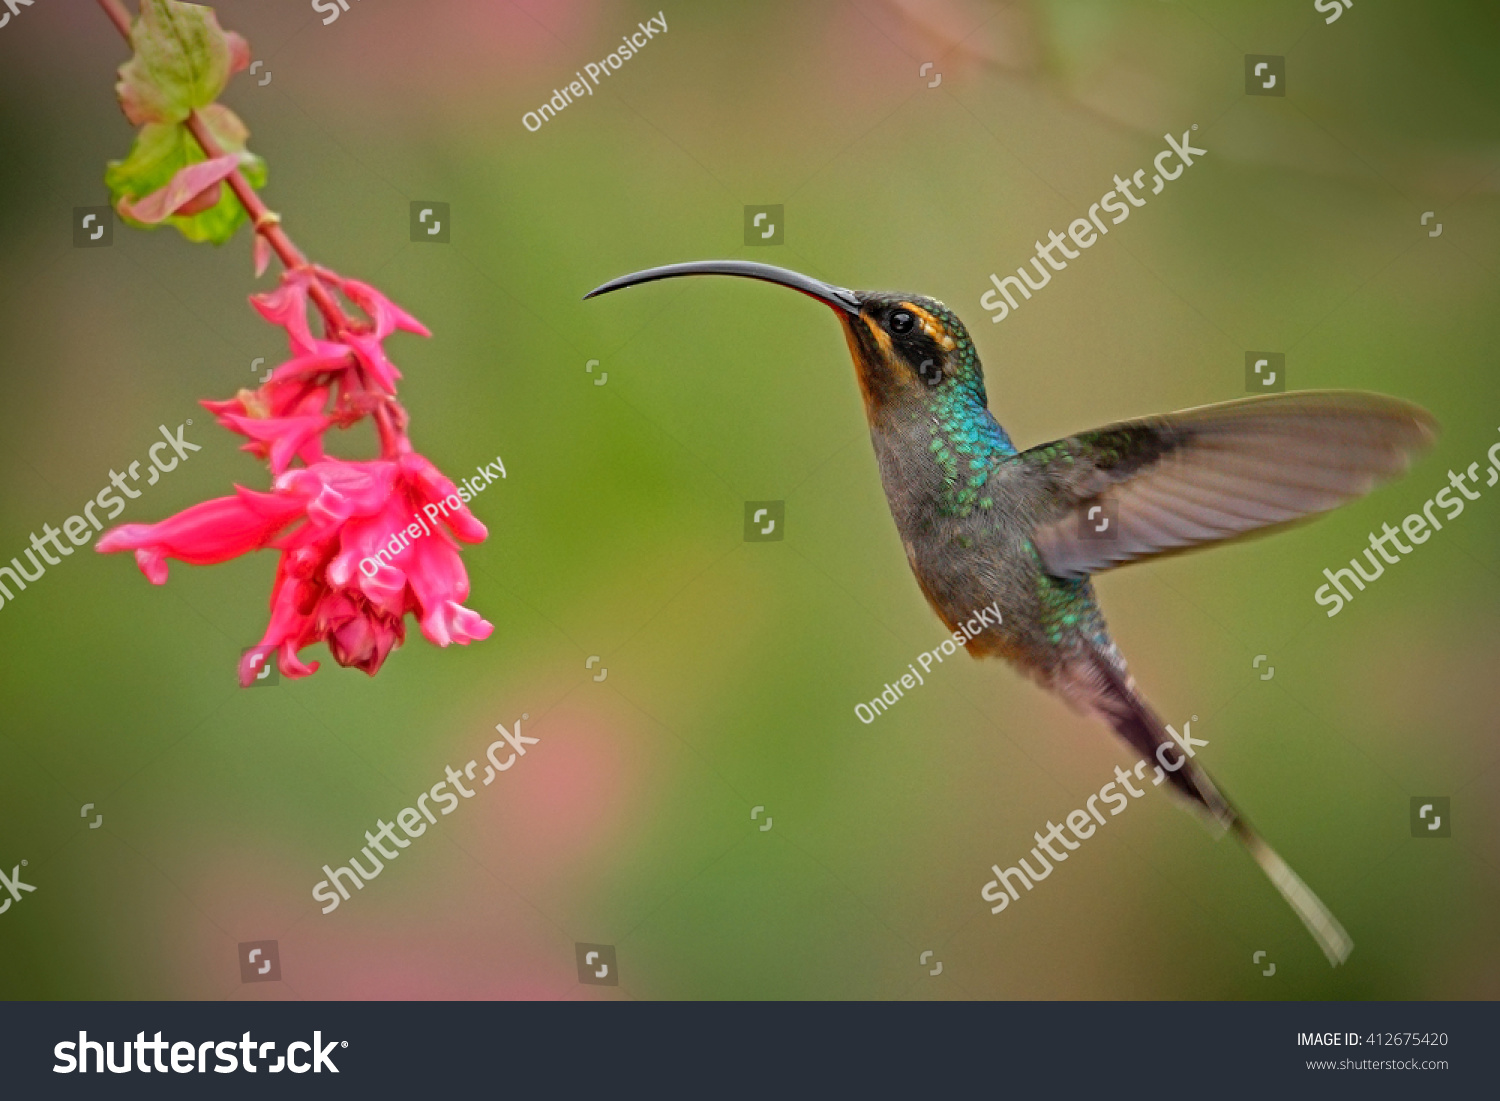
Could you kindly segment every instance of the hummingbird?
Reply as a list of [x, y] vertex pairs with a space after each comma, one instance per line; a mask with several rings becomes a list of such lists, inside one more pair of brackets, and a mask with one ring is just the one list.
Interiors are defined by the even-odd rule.
[[1358, 497], [1403, 471], [1436, 437], [1436, 423], [1425, 410], [1396, 398], [1356, 391], [1307, 391], [1258, 396], [1112, 424], [1020, 451], [989, 409], [982, 367], [972, 339], [957, 315], [937, 299], [915, 294], [853, 291], [786, 269], [749, 261], [699, 261], [657, 267], [616, 278], [591, 291], [586, 298], [661, 279], [694, 275], [736, 275], [792, 288], [834, 309], [851, 354], [885, 494], [912, 572], [933, 611], [954, 632], [980, 608], [997, 603], [1002, 614], [965, 643], [972, 657], [1002, 657], [1079, 710], [1106, 722], [1144, 762], [1161, 766], [1173, 789], [1217, 831], [1236, 835], [1335, 967], [1346, 959], [1354, 943], [1328, 908], [1223, 795], [1200, 764], [1179, 749], [1166, 725], [1140, 692], [1107, 628], [1090, 576], [1119, 565], [1277, 529]]

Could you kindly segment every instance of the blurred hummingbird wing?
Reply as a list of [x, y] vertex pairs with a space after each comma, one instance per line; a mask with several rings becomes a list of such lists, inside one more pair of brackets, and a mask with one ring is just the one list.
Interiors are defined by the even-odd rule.
[[1135, 559], [1221, 541], [1324, 511], [1362, 495], [1401, 472], [1435, 439], [1436, 425], [1430, 415], [1415, 405], [1380, 395], [1348, 391], [1315, 391], [1261, 396], [1111, 425], [1026, 451], [1020, 455], [1039, 495], [1034, 543], [1049, 574], [1075, 579]]

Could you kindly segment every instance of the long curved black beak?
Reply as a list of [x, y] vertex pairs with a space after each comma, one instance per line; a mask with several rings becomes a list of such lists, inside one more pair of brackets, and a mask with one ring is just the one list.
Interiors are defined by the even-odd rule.
[[750, 261], [723, 260], [719, 261], [697, 261], [661, 266], [618, 277], [590, 291], [584, 298], [588, 299], [609, 292], [652, 281], [686, 275], [730, 275], [762, 280], [794, 289], [846, 313], [859, 314], [860, 303], [854, 292], [787, 269]]

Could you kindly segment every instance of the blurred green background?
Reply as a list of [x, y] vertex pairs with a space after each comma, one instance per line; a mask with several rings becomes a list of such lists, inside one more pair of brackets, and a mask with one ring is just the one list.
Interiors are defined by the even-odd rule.
[[[669, 26], [597, 91], [529, 134], [520, 118], [658, 9], [575, 0], [358, 1], [329, 26], [303, 1], [218, 5], [273, 80], [240, 74], [225, 95], [271, 168], [266, 198], [311, 257], [385, 290], [435, 332], [391, 341], [417, 446], [454, 477], [501, 455], [510, 475], [475, 501], [491, 539], [465, 552], [476, 608], [497, 626], [488, 642], [442, 651], [411, 635], [374, 680], [327, 660], [313, 678], [249, 692], [235, 687], [236, 659], [263, 631], [274, 555], [173, 572], [154, 589], [125, 557], [78, 552], [0, 610], [0, 864], [37, 888], [0, 917], [0, 996], [12, 998], [1493, 998], [1500, 994], [1497, 488], [1329, 620], [1311, 594], [1385, 522], [1397, 523], [1499, 439], [1500, 16], [1486, 3], [1356, 5], [1330, 26], [1309, 1], [706, 3], [660, 9]], [[1199, 757], [1352, 932], [1355, 954], [1334, 971], [1247, 856], [1154, 790], [1005, 913], [992, 917], [979, 889], [1130, 759], [1109, 734], [998, 663], [950, 662], [871, 726], [852, 712], [944, 635], [913, 582], [883, 500], [842, 335], [823, 308], [743, 280], [679, 280], [583, 304], [581, 294], [612, 275], [674, 260], [737, 256], [784, 264], [850, 287], [913, 290], [944, 299], [969, 322], [986, 366], [992, 407], [1022, 447], [1113, 420], [1243, 396], [1246, 351], [1284, 351], [1292, 388], [1359, 387], [1416, 400], [1443, 422], [1441, 443], [1408, 477], [1335, 515], [1282, 536], [1103, 575], [1097, 589], [1139, 683], [1168, 720], [1211, 742]], [[0, 27], [0, 558], [64, 520], [172, 425], [204, 447], [120, 517], [142, 523], [269, 476], [194, 404], [251, 385], [254, 357], [280, 362], [285, 346], [254, 314], [248, 237], [218, 249], [116, 226], [111, 248], [71, 247], [72, 208], [107, 203], [101, 173], [132, 138], [111, 91], [125, 47], [93, 4], [41, 2]], [[1193, 124], [1207, 156], [999, 326], [978, 307], [991, 271], [1003, 272]], [[524, 713], [537, 746], [329, 916], [309, 894], [331, 865]], [[1451, 796], [1453, 837], [1415, 840], [1408, 827], [1412, 795]], [[283, 981], [241, 984], [236, 944], [276, 939]], [[1285, 55], [1287, 97], [1246, 96], [1243, 56]], [[786, 500], [785, 541], [743, 542], [746, 500]], [[620, 986], [580, 985], [574, 943], [616, 945]], [[451, 203], [451, 244], [410, 242], [410, 201]], [[745, 247], [744, 205], [784, 204], [785, 245]]]

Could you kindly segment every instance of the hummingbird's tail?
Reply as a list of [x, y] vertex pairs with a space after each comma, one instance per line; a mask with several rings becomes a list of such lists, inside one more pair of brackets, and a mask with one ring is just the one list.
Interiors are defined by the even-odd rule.
[[1089, 669], [1073, 683], [1087, 702], [1150, 764], [1156, 765], [1177, 790], [1205, 814], [1220, 833], [1226, 829], [1234, 833], [1300, 919], [1333, 966], [1344, 962], [1352, 950], [1353, 941], [1329, 909], [1250, 825], [1192, 758], [1188, 757], [1161, 720], [1133, 686], [1117, 654], [1090, 649]]
[[1301, 920], [1334, 967], [1345, 961], [1353, 948], [1353, 940], [1329, 909], [1273, 849], [1239, 816], [1231, 827], [1258, 864]]

